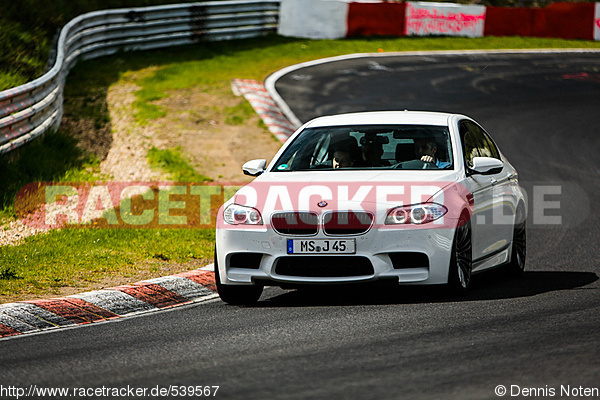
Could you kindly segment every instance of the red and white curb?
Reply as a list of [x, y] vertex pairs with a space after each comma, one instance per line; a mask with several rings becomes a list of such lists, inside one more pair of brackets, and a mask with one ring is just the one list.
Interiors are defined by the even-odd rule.
[[125, 285], [58, 298], [10, 303], [0, 305], [0, 338], [80, 325], [107, 321], [209, 300], [217, 298], [213, 267], [210, 265], [203, 268], [164, 277], [142, 281], [129, 285]]
[[258, 81], [246, 79], [234, 79], [231, 84], [234, 94], [245, 97], [266, 125], [271, 133], [279, 140], [283, 143], [294, 133], [295, 128], [281, 111], [279, 107], [266, 90], [264, 84]]

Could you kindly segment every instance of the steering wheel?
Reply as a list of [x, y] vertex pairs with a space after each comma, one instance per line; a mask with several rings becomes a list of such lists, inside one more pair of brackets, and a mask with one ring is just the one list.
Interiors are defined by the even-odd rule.
[[433, 169], [439, 169], [436, 164], [429, 162], [425, 162], [421, 160], [417, 159], [403, 162], [397, 164], [392, 168], [396, 169], [419, 170], [424, 169], [422, 170]]

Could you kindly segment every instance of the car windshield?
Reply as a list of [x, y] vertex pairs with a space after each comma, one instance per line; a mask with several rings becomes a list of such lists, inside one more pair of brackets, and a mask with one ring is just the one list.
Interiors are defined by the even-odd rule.
[[274, 165], [273, 171], [300, 171], [320, 169], [330, 170], [345, 169], [363, 170], [378, 169], [401, 169], [408, 170], [453, 169], [453, 161], [448, 128], [444, 126], [420, 125], [367, 125], [363, 126], [344, 126], [308, 128], [301, 132], [287, 148]]

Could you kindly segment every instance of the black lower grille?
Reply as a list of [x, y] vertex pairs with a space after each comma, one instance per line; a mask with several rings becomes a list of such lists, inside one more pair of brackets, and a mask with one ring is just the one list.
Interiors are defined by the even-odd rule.
[[289, 256], [280, 258], [277, 263], [275, 269], [276, 274], [288, 276], [307, 277], [340, 277], [363, 276], [374, 275], [374, 268], [368, 258], [357, 256]]

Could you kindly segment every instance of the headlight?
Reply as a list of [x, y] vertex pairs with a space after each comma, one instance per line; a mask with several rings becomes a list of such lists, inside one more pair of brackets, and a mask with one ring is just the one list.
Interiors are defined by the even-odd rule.
[[409, 224], [425, 224], [437, 220], [446, 214], [448, 210], [445, 206], [433, 203], [425, 203], [421, 204], [392, 208], [387, 214], [385, 222], [386, 225]]
[[224, 219], [226, 223], [234, 225], [244, 224], [249, 225], [261, 225], [263, 224], [261, 215], [259, 211], [254, 208], [250, 207], [233, 204], [230, 204], [224, 211]]

